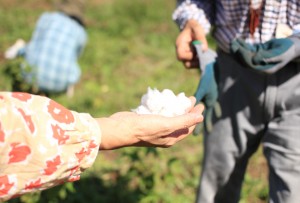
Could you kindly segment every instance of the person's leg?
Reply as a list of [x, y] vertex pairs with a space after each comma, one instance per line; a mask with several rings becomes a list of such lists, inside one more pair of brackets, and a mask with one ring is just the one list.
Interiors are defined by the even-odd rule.
[[[214, 203], [212, 202], [221, 203], [235, 203], [239, 202], [241, 189], [248, 161], [251, 156], [257, 149], [259, 145], [262, 132], [258, 135], [247, 134], [246, 131], [240, 131], [239, 137], [242, 139], [239, 141], [235, 140], [235, 136], [231, 136], [231, 134], [227, 132], [221, 123], [215, 128], [219, 128], [218, 132], [210, 134], [205, 137], [205, 156], [202, 167], [201, 181], [198, 192], [197, 199], [197, 203]], [[256, 137], [252, 141], [250, 137]], [[225, 126], [226, 122], [224, 122]]]
[[[245, 154], [242, 154], [240, 158], [236, 158], [234, 168], [232, 171], [230, 176], [225, 183], [218, 191], [215, 198], [214, 202], [219, 203], [223, 202], [224, 203], [238, 203], [240, 199], [240, 196], [245, 173], [247, 168], [248, 162], [253, 153], [257, 151], [257, 147], [258, 148], [260, 143], [260, 139], [255, 139], [257, 140], [248, 141]], [[262, 133], [259, 134], [261, 135], [256, 135], [254, 136], [261, 137]], [[253, 143], [251, 142], [254, 141]]]
[[300, 80], [299, 67], [298, 69], [294, 63], [278, 74], [277, 82], [278, 86], [276, 98], [276, 109], [274, 117], [268, 126], [268, 130], [263, 141], [264, 153], [268, 161], [270, 170], [269, 175], [270, 199], [270, 203], [299, 203], [300, 201], [299, 193], [300, 189], [300, 183], [299, 179], [300, 175]]
[[222, 110], [222, 117], [214, 122], [213, 131], [209, 134], [205, 135], [204, 145], [204, 158], [202, 166], [202, 172], [197, 197], [197, 203], [222, 203], [234, 203], [239, 201], [241, 188], [249, 157], [256, 151], [262, 138], [264, 127], [264, 118], [261, 114], [264, 101], [264, 93], [266, 78], [262, 75], [252, 70], [244, 68], [231, 57], [226, 54], [219, 53], [218, 61], [219, 67], [219, 100]]

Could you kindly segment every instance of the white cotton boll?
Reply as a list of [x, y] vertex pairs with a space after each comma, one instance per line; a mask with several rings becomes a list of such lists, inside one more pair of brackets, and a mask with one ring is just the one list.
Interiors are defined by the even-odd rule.
[[172, 90], [166, 89], [165, 89], [161, 92], [156, 89], [152, 89], [148, 86], [147, 93], [142, 96], [141, 100], [141, 104], [138, 108], [131, 110], [139, 114], [150, 114], [148, 113], [162, 115], [164, 116], [171, 117], [178, 115], [181, 115], [185, 113], [187, 108], [191, 107], [191, 102], [189, 98], [186, 97], [184, 93], [181, 93], [176, 96], [173, 92]]
[[180, 93], [179, 95], [178, 93], [177, 100], [178, 101], [180, 106], [182, 106], [183, 109], [186, 109], [190, 107], [191, 105], [191, 100], [187, 97], [186, 97], [184, 93]]
[[139, 114], [152, 114], [149, 110], [149, 109], [142, 105], [139, 106], [135, 109], [131, 110], [134, 112], [135, 112]]
[[168, 117], [172, 117], [175, 116], [173, 112], [168, 109], [165, 108], [163, 109], [159, 112], [159, 116], [160, 115]]
[[164, 108], [172, 110], [173, 108], [171, 107], [175, 104], [173, 103], [176, 103], [176, 96], [172, 91], [168, 89], [164, 89], [161, 94], [162, 94], [162, 98], [161, 99], [164, 105], [163, 104]]
[[174, 104], [170, 106], [170, 108], [172, 111], [174, 116], [179, 115], [183, 115], [185, 113], [185, 109], [182, 108], [182, 105], [181, 107], [178, 101], [177, 101], [173, 103]]
[[175, 100], [176, 99], [176, 95], [170, 90], [168, 89], [164, 89], [162, 92], [163, 96], [168, 99], [171, 100]]
[[144, 94], [141, 99], [141, 105], [146, 105], [146, 104], [148, 100], [148, 94]]
[[178, 106], [178, 104], [176, 100], [173, 100], [169, 102], [167, 106], [165, 106], [165, 109], [173, 113], [174, 114], [176, 114], [178, 108], [180, 108], [180, 106]]
[[144, 106], [148, 108], [151, 112], [156, 113], [160, 112], [160, 111], [163, 107], [164, 103], [161, 101], [161, 97], [159, 92], [150, 92], [150, 93], [147, 98], [147, 101], [145, 101]]

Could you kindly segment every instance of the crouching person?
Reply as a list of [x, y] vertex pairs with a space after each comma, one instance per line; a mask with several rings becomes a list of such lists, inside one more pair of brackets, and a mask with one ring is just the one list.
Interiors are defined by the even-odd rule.
[[70, 97], [71, 95], [72, 97], [74, 85], [79, 81], [81, 73], [80, 67], [78, 63], [78, 59], [84, 48], [87, 40], [87, 35], [85, 29], [83, 16], [84, 2], [83, 0], [63, 0], [56, 5], [56, 11], [45, 12], [39, 17], [31, 39], [27, 44], [21, 39], [17, 40], [15, 44], [8, 49], [5, 53], [5, 57], [8, 59], [13, 59], [19, 56], [24, 57], [24, 61], [21, 66], [21, 77], [23, 82], [29, 84], [33, 93], [42, 92], [47, 94], [50, 93], [58, 93], [67, 91]]

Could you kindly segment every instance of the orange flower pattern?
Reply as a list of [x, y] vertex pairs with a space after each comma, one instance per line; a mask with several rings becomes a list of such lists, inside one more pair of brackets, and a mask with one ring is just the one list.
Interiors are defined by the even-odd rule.
[[8, 164], [14, 163], [21, 162], [25, 160], [26, 160], [27, 156], [30, 155], [31, 151], [29, 147], [25, 145], [21, 146], [20, 147], [20, 143], [12, 143], [11, 146], [11, 151], [10, 149], [8, 156], [9, 154], [9, 159]]
[[67, 181], [75, 181], [80, 179], [80, 174], [86, 169], [92, 166], [98, 153], [101, 139], [101, 131], [96, 121], [88, 114], [71, 111], [59, 104], [48, 98], [24, 93], [20, 93], [0, 92], [0, 202], [5, 201], [23, 194], [38, 190], [43, 190], [63, 183]]

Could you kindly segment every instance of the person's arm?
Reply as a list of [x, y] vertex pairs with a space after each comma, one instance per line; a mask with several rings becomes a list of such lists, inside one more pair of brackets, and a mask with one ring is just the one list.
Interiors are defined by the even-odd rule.
[[[131, 146], [149, 146], [168, 147], [173, 145], [191, 133], [195, 125], [203, 120], [202, 114], [203, 106], [191, 107], [190, 111], [184, 115], [171, 118], [167, 118], [162, 116], [148, 115], [140, 115], [130, 112], [120, 112], [106, 118], [94, 118], [86, 113], [80, 113], [69, 110], [49, 98], [23, 93], [0, 92], [0, 201], [5, 201], [13, 197], [38, 190], [44, 190], [67, 181], [74, 181], [79, 179], [82, 172], [93, 164], [97, 155], [99, 150], [105, 150]], [[196, 98], [192, 98], [194, 104]]]
[[186, 68], [198, 68], [199, 61], [196, 57], [195, 51], [191, 45], [192, 41], [197, 40], [202, 42], [202, 48], [205, 52], [208, 48], [208, 45], [206, 37], [210, 30], [211, 25], [210, 21], [212, 21], [214, 12], [213, 11], [213, 3], [206, 1], [199, 1], [193, 0], [191, 1], [179, 1], [176, 9], [173, 14], [173, 19], [178, 25], [181, 31], [176, 40], [176, 52], [178, 60], [182, 61]]
[[[203, 119], [202, 112], [204, 108], [203, 105], [197, 105], [192, 107], [186, 114], [174, 117], [167, 117], [156, 115], [141, 115], [131, 112], [118, 112], [107, 118], [101, 118], [97, 119], [102, 132], [102, 141], [99, 150], [120, 148], [126, 146], [165, 147], [169, 147], [183, 139], [191, 133], [197, 123], [202, 122]], [[193, 105], [195, 104], [195, 97], [191, 98]]]
[[201, 42], [203, 51], [205, 51], [208, 49], [208, 45], [206, 37], [206, 35], [202, 26], [196, 21], [192, 19], [188, 20], [183, 29], [179, 34], [177, 37], [176, 42], [176, 52], [177, 58], [178, 60], [183, 62], [184, 66], [187, 68], [198, 68], [199, 66], [199, 60], [197, 57], [195, 50], [193, 46], [191, 46], [192, 42], [196, 40]]
[[48, 98], [25, 93], [9, 92], [0, 92], [0, 189], [0, 201], [5, 201], [15, 196], [39, 190], [43, 190], [68, 181], [74, 181], [79, 179], [82, 172], [93, 164], [98, 154], [101, 140], [101, 132], [98, 123], [88, 114], [71, 111], [52, 100]]

